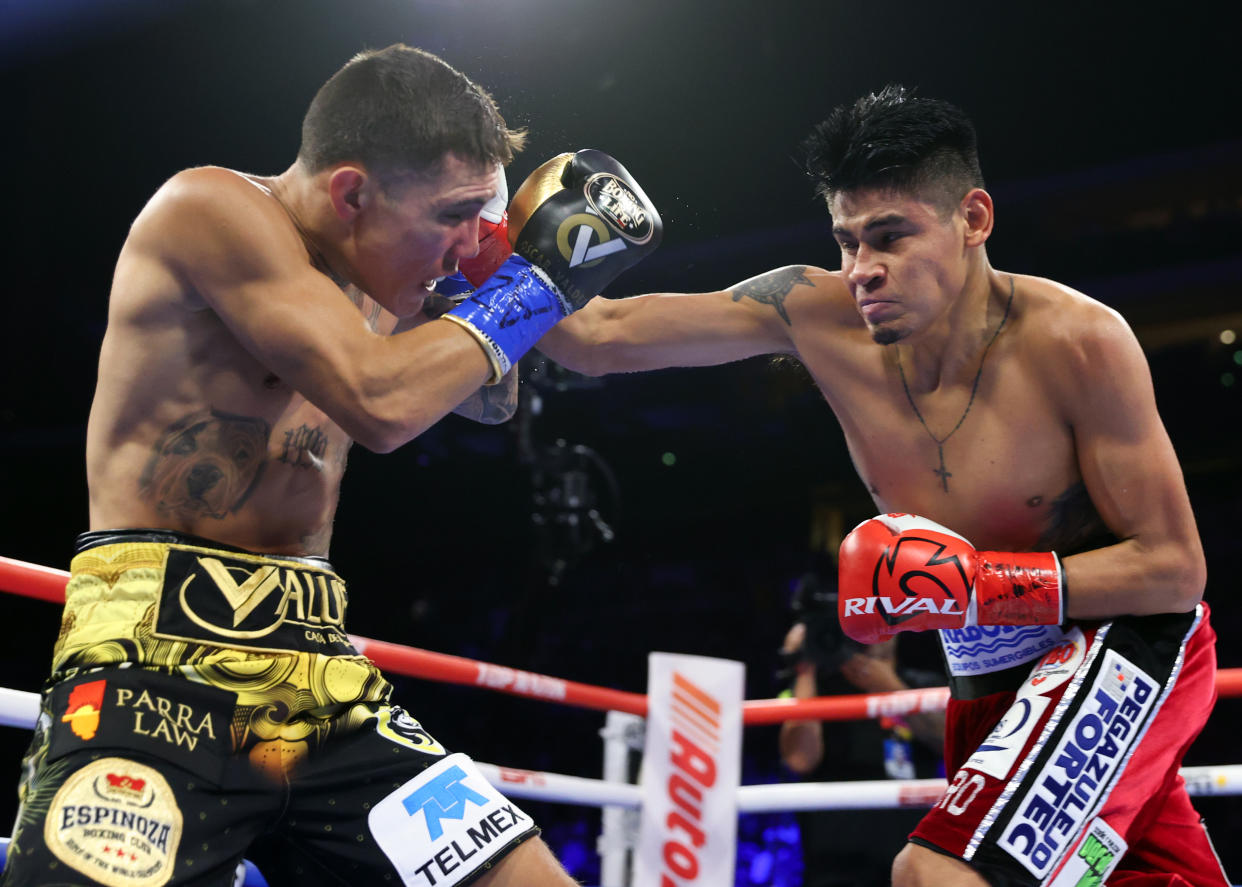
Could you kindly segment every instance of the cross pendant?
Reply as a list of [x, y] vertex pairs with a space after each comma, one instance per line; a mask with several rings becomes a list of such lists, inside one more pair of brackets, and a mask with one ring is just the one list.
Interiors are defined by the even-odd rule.
[[953, 474], [946, 470], [943, 454], [943, 444], [938, 445], [940, 464], [939, 469], [933, 469], [933, 473], [939, 476], [941, 479], [943, 491], [948, 492], [947, 478]]

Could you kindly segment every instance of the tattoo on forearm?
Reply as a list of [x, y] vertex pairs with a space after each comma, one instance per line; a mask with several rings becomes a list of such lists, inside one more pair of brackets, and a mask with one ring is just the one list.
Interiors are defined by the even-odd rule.
[[299, 427], [284, 432], [284, 445], [278, 460], [283, 463], [298, 467], [310, 468], [322, 472], [324, 468], [323, 458], [327, 448], [328, 440], [321, 427], [310, 427], [304, 424]]
[[511, 418], [516, 412], [518, 404], [518, 377], [517, 366], [514, 366], [497, 385], [481, 387], [465, 401], [455, 409], [454, 413], [483, 424], [500, 424]]
[[795, 285], [813, 285], [811, 280], [805, 276], [806, 266], [794, 266], [766, 273], [734, 287], [732, 301], [737, 302], [746, 297], [762, 304], [772, 305], [786, 324], [792, 326], [791, 321], [784, 307], [784, 302]]
[[139, 496], [153, 503], [159, 511], [185, 518], [203, 516], [220, 519], [238, 510], [257, 484], [263, 468], [271, 428], [264, 419], [234, 415], [211, 409], [190, 413], [169, 426], [154, 446], [152, 455], [139, 480]]

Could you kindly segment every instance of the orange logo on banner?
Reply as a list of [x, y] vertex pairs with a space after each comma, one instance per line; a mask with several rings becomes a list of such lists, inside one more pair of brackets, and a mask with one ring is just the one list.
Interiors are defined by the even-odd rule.
[[60, 720], [70, 724], [73, 733], [83, 740], [92, 740], [98, 729], [106, 684], [106, 679], [80, 684], [71, 690], [65, 713]]

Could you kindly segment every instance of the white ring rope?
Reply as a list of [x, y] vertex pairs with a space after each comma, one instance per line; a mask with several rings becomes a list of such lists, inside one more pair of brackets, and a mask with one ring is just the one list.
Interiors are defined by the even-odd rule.
[[[903, 807], [928, 808], [943, 794], [946, 782], [940, 778], [919, 780], [889, 780], [753, 785], [739, 787], [737, 799], [739, 813], [746, 813], [812, 810], [887, 809]], [[611, 806], [633, 809], [641, 807], [641, 788], [631, 784], [478, 763], [480, 770], [501, 791], [516, 798], [598, 807]], [[1191, 795], [1242, 795], [1242, 765], [1184, 767], [1181, 771]], [[0, 687], [0, 725], [33, 729], [39, 714], [39, 694]]]

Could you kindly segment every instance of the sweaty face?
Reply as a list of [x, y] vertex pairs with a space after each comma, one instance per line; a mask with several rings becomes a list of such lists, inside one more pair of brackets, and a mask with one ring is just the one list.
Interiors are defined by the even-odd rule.
[[494, 166], [477, 166], [448, 153], [436, 171], [411, 178], [403, 186], [386, 193], [374, 182], [369, 199], [355, 220], [354, 243], [361, 287], [385, 308], [400, 317], [419, 312], [435, 279], [454, 273], [460, 260], [478, 254], [478, 213], [498, 189], [498, 169]]
[[959, 210], [944, 218], [937, 206], [909, 194], [883, 190], [865, 190], [836, 194], [829, 205], [833, 219], [833, 235], [840, 248], [843, 274], [854, 301], [875, 342], [889, 345], [922, 332], [936, 320], [964, 286], [966, 265], [963, 241], [964, 220]]

